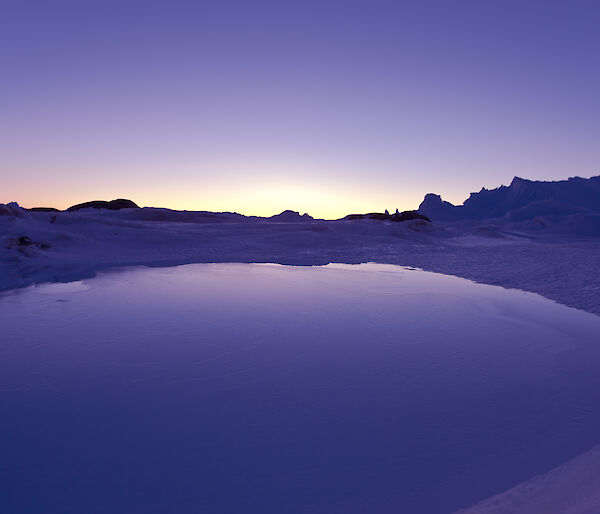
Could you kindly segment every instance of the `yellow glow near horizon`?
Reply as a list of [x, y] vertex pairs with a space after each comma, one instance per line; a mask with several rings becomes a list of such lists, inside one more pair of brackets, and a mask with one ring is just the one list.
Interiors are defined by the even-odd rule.
[[297, 211], [301, 214], [307, 213], [315, 218], [338, 219], [348, 214], [364, 212], [382, 212], [386, 209], [392, 210], [397, 207], [401, 210], [416, 208], [420, 201], [410, 198], [401, 198], [392, 191], [389, 195], [373, 194], [361, 194], [355, 190], [336, 193], [323, 189], [292, 186], [280, 186], [278, 187], [261, 187], [224, 192], [222, 194], [204, 195], [200, 198], [194, 194], [153, 197], [147, 197], [144, 205], [182, 210], [197, 210], [217, 212], [229, 211], [251, 216], [268, 217], [286, 210]]
[[402, 210], [415, 209], [422, 199], [403, 197], [391, 191], [386, 194], [362, 193], [355, 190], [341, 191], [337, 193], [322, 189], [292, 186], [264, 187], [258, 186], [253, 189], [240, 188], [230, 191], [218, 190], [200, 193], [194, 188], [184, 192], [173, 190], [145, 190], [136, 192], [125, 189], [103, 190], [92, 195], [83, 192], [69, 191], [69, 195], [58, 200], [54, 194], [35, 195], [29, 194], [23, 198], [12, 198], [5, 201], [16, 201], [24, 207], [34, 207], [41, 206], [65, 209], [72, 205], [93, 200], [111, 200], [117, 198], [129, 198], [142, 207], [162, 207], [177, 210], [222, 212], [236, 212], [244, 215], [268, 217], [288, 209], [308, 214], [315, 218], [330, 219], [338, 219], [348, 214], [355, 213], [392, 211], [396, 208]]
[[[389, 181], [383, 189], [381, 185], [365, 186], [364, 175], [344, 171], [324, 169], [317, 166], [269, 166], [265, 163], [242, 166], [236, 163], [212, 163], [167, 170], [163, 166], [145, 169], [145, 181], [139, 181], [141, 171], [137, 169], [120, 169], [119, 180], [106, 180], [100, 172], [83, 175], [66, 187], [60, 171], [52, 171], [57, 179], [44, 187], [35, 183], [4, 191], [0, 202], [15, 201], [25, 207], [53, 207], [65, 209], [72, 205], [93, 200], [131, 199], [142, 207], [162, 207], [177, 210], [228, 212], [268, 217], [288, 209], [308, 214], [315, 218], [338, 219], [348, 214], [400, 209], [405, 210], [417, 208], [423, 197], [423, 193], [401, 186], [401, 177], [395, 182]], [[118, 170], [112, 170], [113, 177]]]

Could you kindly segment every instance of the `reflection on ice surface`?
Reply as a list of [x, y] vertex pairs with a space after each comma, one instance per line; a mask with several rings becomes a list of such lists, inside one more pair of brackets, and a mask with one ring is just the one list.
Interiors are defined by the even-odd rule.
[[73, 284], [47, 285], [0, 296], [0, 381], [2, 512], [89, 513], [284, 513], [443, 513], [464, 507], [551, 468], [596, 444], [600, 427], [599, 318], [527, 293], [474, 284], [461, 279], [383, 265], [331, 265], [318, 268], [239, 264], [200, 264], [173, 268], [128, 270]]

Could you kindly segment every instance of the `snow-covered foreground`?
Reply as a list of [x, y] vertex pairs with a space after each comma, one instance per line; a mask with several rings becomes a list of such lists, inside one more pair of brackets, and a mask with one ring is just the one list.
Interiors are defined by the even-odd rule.
[[[263, 219], [249, 219], [238, 215], [172, 211], [161, 209], [127, 209], [119, 211], [101, 211], [89, 210], [70, 213], [31, 213], [18, 208], [0, 206], [0, 291], [46, 281], [63, 281], [92, 276], [97, 270], [132, 265], [164, 266], [200, 262], [267, 262], [308, 265], [336, 262], [345, 263], [374, 262], [406, 265], [467, 278], [480, 282], [536, 292], [564, 304], [600, 315], [600, 217], [539, 218], [531, 222], [490, 224], [431, 224], [421, 221], [397, 223], [373, 220], [276, 222]], [[22, 245], [18, 239], [25, 235], [35, 243]]]
[[600, 510], [600, 445], [595, 448], [575, 458], [542, 476], [536, 477], [504, 493], [495, 496], [469, 509], [460, 510], [460, 514], [597, 514]]
[[[73, 283], [46, 285], [4, 293], [0, 298], [3, 343], [0, 347], [1, 512], [90, 513], [365, 513], [449, 513], [469, 506], [552, 469], [598, 444], [600, 388], [600, 317], [554, 303], [536, 295], [476, 284], [453, 277], [377, 265], [309, 267], [235, 264], [204, 264], [170, 268], [135, 268]], [[547, 488], [566, 505], [574, 506], [570, 479]]]

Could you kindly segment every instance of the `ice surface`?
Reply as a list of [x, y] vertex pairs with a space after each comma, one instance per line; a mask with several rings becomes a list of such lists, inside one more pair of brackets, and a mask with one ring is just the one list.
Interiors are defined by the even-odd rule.
[[600, 427], [599, 317], [559, 305], [533, 294], [474, 284], [454, 277], [378, 265], [307, 267], [235, 264], [200, 264], [174, 268], [132, 269], [70, 284], [34, 287], [5, 293], [0, 297], [0, 416], [1, 512], [88, 513], [399, 513], [445, 513], [466, 507], [548, 471], [597, 444]]

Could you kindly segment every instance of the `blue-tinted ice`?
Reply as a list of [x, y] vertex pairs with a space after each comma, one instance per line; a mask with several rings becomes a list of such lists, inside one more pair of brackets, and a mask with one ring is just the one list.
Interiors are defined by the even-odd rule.
[[553, 467], [596, 444], [600, 430], [600, 318], [559, 305], [532, 294], [474, 284], [461, 279], [383, 265], [307, 267], [237, 264], [200, 264], [174, 268], [125, 270], [78, 283], [46, 285], [0, 296], [0, 513], [66, 513], [207, 513], [445, 513], [466, 506]]

